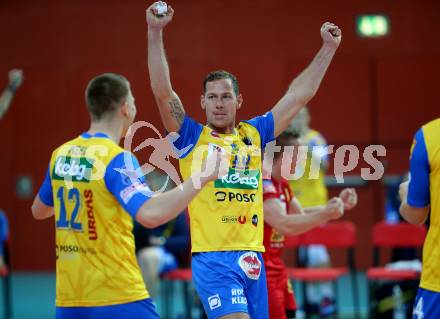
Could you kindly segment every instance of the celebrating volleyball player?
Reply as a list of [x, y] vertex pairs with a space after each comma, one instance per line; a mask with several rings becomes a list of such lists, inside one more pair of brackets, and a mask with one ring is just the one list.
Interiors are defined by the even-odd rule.
[[430, 220], [429, 230], [423, 248], [423, 267], [421, 275], [420, 287], [417, 294], [413, 311], [413, 319], [429, 319], [440, 318], [440, 252], [439, 248], [440, 234], [440, 133], [440, 117], [420, 127], [415, 136], [411, 150], [410, 165], [410, 177], [409, 182], [401, 183], [399, 192], [402, 202], [400, 208], [400, 213], [404, 219], [413, 224], [423, 224], [429, 216]]
[[357, 195], [354, 189], [348, 188], [342, 190], [339, 197], [332, 198], [324, 205], [307, 208], [303, 209], [293, 193], [287, 180], [282, 176], [283, 166], [283, 148], [293, 146], [293, 160], [284, 164], [290, 164], [287, 171], [294, 171], [297, 163], [296, 158], [299, 145], [298, 136], [294, 133], [282, 133], [277, 139], [277, 145], [281, 147], [281, 152], [275, 153], [270, 179], [263, 180], [264, 215], [265, 228], [264, 233], [264, 245], [266, 250], [263, 256], [266, 269], [269, 303], [269, 313], [271, 319], [295, 318], [296, 306], [293, 290], [288, 278], [282, 258], [282, 251], [284, 244], [284, 235], [297, 235], [303, 233], [328, 221], [342, 217], [345, 210], [352, 209], [357, 203]]
[[[90, 129], [76, 138], [62, 145], [53, 152], [44, 182], [32, 206], [33, 216], [37, 219], [44, 219], [55, 215], [56, 237], [56, 319], [95, 318], [118, 319], [159, 318], [146, 290], [135, 255], [133, 233], [133, 219], [147, 227], [155, 227], [174, 218], [181, 212], [200, 189], [189, 180], [177, 188], [152, 198], [136, 158], [117, 145], [134, 120], [136, 109], [129, 83], [123, 76], [115, 74], [103, 74], [91, 80], [86, 91], [86, 103], [91, 119]], [[213, 171], [193, 176], [202, 185], [219, 176], [218, 153], [213, 153], [206, 161]]]
[[261, 254], [264, 250], [263, 241], [263, 215], [261, 154], [267, 143], [284, 131], [297, 112], [314, 96], [341, 41], [341, 30], [332, 23], [324, 23], [321, 29], [323, 45], [312, 62], [291, 84], [286, 93], [274, 107], [264, 115], [236, 124], [235, 117], [243, 102], [236, 77], [227, 71], [217, 71], [209, 73], [203, 82], [201, 105], [206, 114], [206, 125], [199, 124], [187, 115], [179, 98], [172, 86], [163, 43], [163, 29], [173, 18], [174, 10], [163, 2], [156, 2], [147, 9], [148, 37], [148, 63], [151, 85], [165, 128], [170, 132], [176, 132], [181, 136], [173, 144], [178, 150], [190, 146], [180, 157], [179, 163], [182, 176], [186, 181], [193, 170], [197, 169], [205, 156], [214, 150], [232, 154], [228, 174], [208, 184], [189, 205], [190, 223], [192, 246], [192, 267], [194, 284], [209, 318], [268, 318], [268, 313], [265, 271]]

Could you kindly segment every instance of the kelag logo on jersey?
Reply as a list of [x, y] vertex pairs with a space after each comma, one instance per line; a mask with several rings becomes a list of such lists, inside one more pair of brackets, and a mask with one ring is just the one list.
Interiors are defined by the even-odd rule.
[[217, 188], [243, 189], [258, 189], [259, 184], [260, 170], [241, 170], [229, 169], [228, 174], [218, 179], [214, 183], [214, 187]]
[[93, 164], [92, 165], [93, 160], [82, 157], [76, 158], [61, 156], [56, 159], [55, 164], [53, 170], [52, 178], [56, 180], [67, 180], [77, 182], [90, 182], [90, 177], [92, 172]]

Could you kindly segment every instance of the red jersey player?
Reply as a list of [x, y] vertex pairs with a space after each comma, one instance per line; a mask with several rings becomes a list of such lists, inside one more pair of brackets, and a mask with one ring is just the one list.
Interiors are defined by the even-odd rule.
[[[340, 196], [330, 199], [326, 205], [303, 209], [293, 195], [288, 183], [282, 176], [281, 171], [283, 156], [283, 151], [274, 154], [271, 178], [263, 181], [264, 217], [265, 222], [264, 229], [264, 244], [266, 251], [263, 255], [266, 268], [270, 318], [275, 319], [295, 318], [296, 305], [293, 290], [291, 286], [281, 257], [284, 240], [284, 235], [296, 235], [307, 231], [325, 222], [342, 217], [345, 209], [352, 209], [357, 203], [357, 195], [354, 189], [348, 188], [341, 191]], [[287, 146], [295, 146], [291, 167], [291, 171], [295, 169], [297, 149], [299, 145], [298, 136], [292, 133], [283, 133], [277, 139], [277, 145], [282, 147]]]

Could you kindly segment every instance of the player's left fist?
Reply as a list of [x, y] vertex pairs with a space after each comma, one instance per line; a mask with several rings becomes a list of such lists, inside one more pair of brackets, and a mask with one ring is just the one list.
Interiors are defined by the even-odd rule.
[[320, 32], [324, 43], [330, 45], [336, 49], [339, 45], [341, 41], [342, 37], [342, 33], [339, 27], [333, 23], [327, 22], [322, 25]]
[[357, 193], [356, 192], [354, 188], [346, 188], [342, 190], [339, 196], [340, 199], [342, 200], [344, 207], [345, 210], [349, 210], [353, 208], [357, 205], [358, 199]]

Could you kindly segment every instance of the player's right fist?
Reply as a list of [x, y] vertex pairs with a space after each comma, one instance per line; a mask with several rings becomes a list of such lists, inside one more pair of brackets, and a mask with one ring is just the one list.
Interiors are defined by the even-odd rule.
[[148, 8], [146, 12], [146, 19], [148, 26], [152, 29], [161, 30], [173, 19], [174, 11], [172, 7], [166, 3], [162, 1], [157, 1]]

